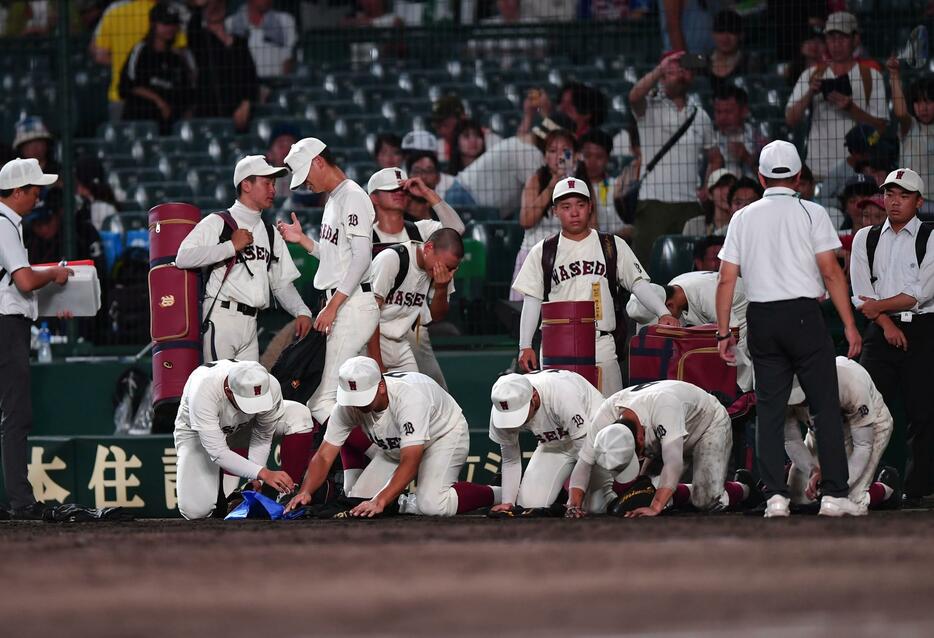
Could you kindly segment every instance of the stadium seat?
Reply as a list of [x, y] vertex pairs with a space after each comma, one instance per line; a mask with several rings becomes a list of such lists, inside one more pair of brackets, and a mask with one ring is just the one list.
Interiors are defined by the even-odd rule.
[[179, 137], [169, 136], [152, 139], [138, 139], [133, 141], [130, 147], [130, 153], [138, 163], [148, 163], [158, 161], [158, 157], [162, 155], [172, 155], [187, 151], [188, 145]]
[[164, 177], [158, 168], [151, 168], [129, 167], [131, 168], [115, 169], [108, 173], [108, 182], [115, 191], [120, 190], [130, 193], [142, 184], [164, 181]]
[[486, 279], [487, 263], [487, 254], [485, 245], [477, 239], [467, 237], [463, 239], [464, 247], [464, 257], [455, 275], [455, 286], [461, 298], [468, 299], [479, 298], [482, 294], [483, 283]]
[[226, 167], [208, 166], [201, 166], [188, 169], [186, 177], [186, 181], [191, 188], [193, 193], [199, 196], [207, 196], [214, 197], [218, 184], [223, 181], [227, 180], [232, 171]]
[[120, 147], [139, 139], [152, 139], [158, 137], [159, 133], [159, 128], [157, 122], [147, 121], [124, 121], [122, 122], [106, 122], [101, 125], [98, 130], [97, 137], [104, 140], [110, 144]]
[[668, 283], [673, 277], [693, 270], [693, 253], [694, 245], [700, 238], [681, 235], [665, 235], [656, 239], [653, 244], [648, 268], [650, 276], [653, 282], [663, 285]]
[[192, 190], [188, 183], [183, 181], [159, 182], [137, 186], [133, 195], [134, 202], [142, 209], [148, 209], [158, 204], [169, 202], [190, 202], [193, 196]]
[[515, 259], [524, 236], [524, 229], [517, 223], [513, 221], [489, 221], [469, 224], [464, 236], [477, 241], [486, 246], [486, 283], [502, 287], [511, 285], [515, 263]]
[[184, 120], [176, 123], [173, 128], [173, 134], [179, 138], [191, 148], [198, 148], [206, 146], [206, 141], [213, 139], [229, 139], [234, 137], [235, 131], [232, 120], [228, 118], [196, 118], [189, 120]]
[[163, 155], [157, 160], [156, 164], [165, 177], [165, 181], [179, 181], [187, 179], [187, 173], [189, 169], [202, 166], [207, 166], [215, 164], [210, 155], [205, 152], [199, 152], [197, 153], [177, 153], [169, 155]]
[[498, 209], [494, 208], [478, 206], [458, 206], [457, 211], [462, 221], [467, 225], [473, 222], [500, 221], [500, 217]]

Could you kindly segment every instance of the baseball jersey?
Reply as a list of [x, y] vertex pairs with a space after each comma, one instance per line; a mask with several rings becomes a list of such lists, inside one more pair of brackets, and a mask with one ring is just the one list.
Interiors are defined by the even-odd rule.
[[[717, 322], [715, 301], [718, 278], [718, 273], [709, 271], [699, 271], [685, 273], [674, 278], [669, 282], [669, 286], [678, 286], [683, 290], [688, 302], [688, 309], [680, 318], [688, 325], [700, 325]], [[731, 311], [730, 325], [745, 328], [746, 320], [746, 311], [748, 304], [745, 295], [743, 280], [738, 278], [735, 286]]]
[[[280, 384], [274, 377], [270, 377], [270, 388], [273, 398], [273, 407], [268, 411], [253, 415], [242, 412], [228, 399], [224, 391], [224, 383], [235, 360], [226, 359], [202, 365], [193, 371], [185, 385], [175, 423], [175, 440], [188, 436], [197, 435], [211, 458], [227, 471], [251, 479], [256, 478], [268, 458], [273, 435], [277, 424], [285, 415]], [[244, 459], [227, 448], [225, 439], [255, 420], [249, 450], [249, 459]]]
[[727, 414], [721, 404], [710, 394], [698, 387], [686, 382], [673, 380], [663, 380], [638, 385], [624, 389], [605, 400], [595, 416], [578, 457], [591, 465], [595, 462], [594, 443], [597, 433], [618, 419], [623, 409], [627, 408], [636, 413], [645, 431], [645, 454], [660, 459], [662, 443], [675, 438], [683, 438], [683, 452], [689, 454], [708, 426]]
[[541, 406], [529, 422], [517, 428], [501, 429], [490, 423], [489, 438], [500, 445], [518, 445], [520, 431], [529, 431], [536, 437], [539, 446], [552, 448], [561, 447], [586, 435], [590, 428], [591, 418], [602, 405], [604, 398], [600, 392], [585, 379], [574, 372], [551, 369], [524, 375], [541, 398]]
[[[373, 230], [381, 243], [401, 243], [415, 240], [411, 240], [404, 226], [401, 231], [395, 233], [389, 233], [380, 229], [378, 225], [374, 225]], [[443, 227], [442, 222], [429, 219], [427, 220], [419, 220], [414, 222], [423, 242], [427, 240], [430, 235]]]
[[[617, 327], [613, 301], [606, 273], [606, 266], [598, 232], [592, 229], [587, 237], [579, 241], [571, 240], [560, 233], [554, 265], [551, 275], [552, 286], [549, 295], [549, 301], [599, 301], [596, 326], [598, 331], [611, 332]], [[544, 240], [535, 245], [529, 253], [512, 286], [516, 292], [539, 299], [544, 298], [544, 286], [542, 268], [542, 255]], [[650, 280], [627, 243], [619, 237], [614, 237], [617, 251], [617, 275], [620, 285], [629, 291], [639, 279]]]
[[[219, 214], [211, 214], [202, 219], [181, 243], [176, 260], [177, 267], [185, 269], [222, 265], [211, 270], [206, 287], [206, 299], [217, 297], [218, 301], [235, 301], [257, 308], [266, 308], [270, 304], [270, 288], [274, 293], [288, 287], [300, 276], [284, 241], [278, 232], [272, 232], [273, 244], [270, 251], [269, 236], [259, 213], [236, 201], [229, 210], [238, 227], [252, 232], [253, 243], [240, 252], [227, 279], [223, 281], [226, 269], [222, 263], [236, 254], [232, 242], [217, 243], [226, 224]], [[285, 309], [295, 316], [301, 314], [312, 315], [300, 299]], [[274, 254], [276, 259], [269, 265]]]
[[389, 397], [389, 407], [382, 412], [366, 413], [355, 407], [335, 405], [331, 413], [323, 440], [338, 447], [343, 445], [355, 426], [361, 426], [368, 438], [394, 460], [399, 460], [401, 448], [416, 445], [429, 446], [462, 423], [466, 426], [461, 409], [454, 399], [429, 377], [417, 372], [392, 372], [383, 375]]
[[[869, 427], [889, 417], [889, 412], [868, 371], [858, 363], [843, 356], [837, 356], [836, 361], [840, 407], [845, 427], [852, 429]], [[795, 406], [794, 413], [796, 420], [813, 425], [807, 406]]]
[[[318, 246], [319, 266], [314, 279], [314, 286], [319, 290], [329, 290], [339, 286], [351, 262], [350, 236], [360, 236], [371, 240], [375, 217], [375, 211], [369, 197], [361, 187], [350, 179], [346, 179], [330, 193], [323, 213]], [[372, 274], [369, 267], [359, 283], [369, 283]]]

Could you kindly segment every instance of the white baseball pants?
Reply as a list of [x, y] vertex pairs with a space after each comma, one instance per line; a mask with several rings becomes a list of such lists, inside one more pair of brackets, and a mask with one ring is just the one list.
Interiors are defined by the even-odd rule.
[[359, 354], [371, 337], [379, 322], [379, 311], [372, 292], [359, 291], [347, 299], [339, 310], [328, 335], [324, 370], [318, 387], [307, 403], [314, 419], [319, 423], [324, 423], [329, 417], [331, 410], [335, 404], [339, 369], [345, 361]]
[[210, 317], [208, 330], [203, 336], [203, 357], [205, 362], [227, 359], [237, 359], [243, 361], [259, 361], [259, 352], [257, 340], [257, 322], [256, 317], [247, 316], [235, 310], [222, 308], [219, 301], [214, 307]]
[[724, 509], [729, 506], [729, 498], [724, 487], [729, 459], [732, 447], [732, 429], [729, 417], [725, 409], [721, 408], [722, 413], [705, 431], [695, 445], [691, 453], [692, 478], [691, 483], [691, 503], [698, 509], [707, 511]]

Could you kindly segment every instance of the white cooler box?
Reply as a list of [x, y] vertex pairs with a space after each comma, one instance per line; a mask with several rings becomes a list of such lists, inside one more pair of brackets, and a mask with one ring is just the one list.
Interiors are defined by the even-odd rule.
[[[47, 285], [37, 291], [38, 313], [40, 317], [53, 317], [62, 312], [67, 311], [76, 317], [88, 317], [95, 316], [101, 307], [101, 292], [99, 279], [92, 261], [67, 262], [66, 266], [74, 271], [74, 275], [70, 277], [66, 285], [60, 286], [54, 282]], [[40, 264], [32, 267], [40, 270], [60, 264]]]

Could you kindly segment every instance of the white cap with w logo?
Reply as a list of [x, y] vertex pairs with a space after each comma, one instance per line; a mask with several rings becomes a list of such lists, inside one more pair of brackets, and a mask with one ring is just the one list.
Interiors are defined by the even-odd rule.
[[909, 192], [916, 192], [923, 197], [924, 195], [924, 183], [919, 174], [909, 168], [899, 168], [889, 173], [881, 188], [884, 189], [889, 186], [898, 186]]

